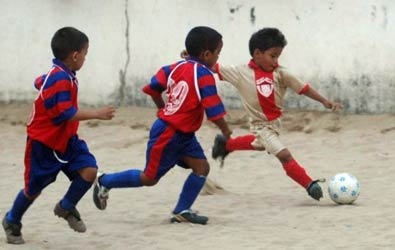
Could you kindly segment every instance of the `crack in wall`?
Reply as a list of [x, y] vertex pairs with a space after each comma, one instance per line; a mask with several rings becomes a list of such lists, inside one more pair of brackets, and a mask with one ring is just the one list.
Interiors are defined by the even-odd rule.
[[125, 0], [125, 13], [124, 11], [126, 22], [125, 36], [126, 44], [126, 61], [124, 65], [124, 68], [119, 71], [119, 78], [120, 84], [117, 95], [116, 96], [116, 102], [118, 106], [123, 104], [125, 103], [126, 77], [128, 68], [130, 61], [130, 49], [129, 45], [130, 39], [130, 35], [129, 31], [130, 23], [128, 11], [129, 0]]
[[253, 26], [255, 23], [256, 18], [255, 11], [255, 7], [252, 7], [250, 10], [250, 21]]

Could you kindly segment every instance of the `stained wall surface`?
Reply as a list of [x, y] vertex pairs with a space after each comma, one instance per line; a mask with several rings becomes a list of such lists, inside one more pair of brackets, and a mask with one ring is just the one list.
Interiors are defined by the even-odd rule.
[[[171, 0], [167, 1], [97, 0], [16, 0], [10, 1], [0, 0], [1, 11], [0, 20], [0, 88], [0, 102], [32, 101], [37, 93], [32, 84], [35, 77], [49, 70], [51, 63], [50, 39], [56, 30], [64, 26], [73, 26], [88, 34], [90, 41], [89, 53], [85, 66], [77, 73], [80, 83], [80, 102], [91, 105], [114, 104], [152, 106], [150, 99], [141, 92], [141, 88], [161, 66], [179, 60], [179, 53], [183, 49], [185, 36], [192, 27], [202, 25], [214, 27], [223, 35], [224, 44], [219, 63], [228, 64], [246, 64], [250, 58], [248, 51], [248, 41], [252, 33], [263, 27], [277, 27], [285, 33], [288, 43], [279, 62], [330, 99], [342, 102], [349, 113], [370, 112], [376, 113], [394, 112], [395, 104], [395, 2], [388, 0], [331, 0], [314, 1], [306, 0], [279, 0], [275, 1], [257, 0]], [[322, 106], [308, 98], [289, 93], [285, 107], [323, 110]], [[219, 90], [227, 107], [240, 107], [239, 97], [234, 88], [221, 81]]]

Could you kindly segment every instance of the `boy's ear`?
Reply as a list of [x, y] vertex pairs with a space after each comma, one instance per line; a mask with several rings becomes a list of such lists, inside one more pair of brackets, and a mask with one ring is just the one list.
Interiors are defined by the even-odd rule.
[[186, 59], [189, 55], [187, 51], [187, 49], [186, 51], [185, 49], [181, 51], [180, 56], [181, 58]]
[[205, 58], [209, 57], [212, 52], [209, 50], [204, 50], [206, 51], [202, 52], [203, 58]]
[[75, 63], [77, 61], [78, 57], [78, 51], [74, 51], [73, 53], [72, 51], [72, 59]]
[[201, 60], [205, 60], [209, 55], [210, 51], [208, 50], [207, 50], [200, 52], [198, 59], [199, 58]]

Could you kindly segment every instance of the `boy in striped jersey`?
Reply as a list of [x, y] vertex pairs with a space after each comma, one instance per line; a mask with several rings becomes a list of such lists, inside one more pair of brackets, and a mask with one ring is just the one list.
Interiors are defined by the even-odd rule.
[[[184, 184], [177, 204], [173, 211], [171, 222], [187, 222], [199, 224], [207, 224], [208, 217], [200, 215], [190, 209], [204, 184], [209, 171], [209, 165], [202, 148], [197, 139], [195, 132], [201, 127], [204, 115], [219, 127], [224, 138], [229, 138], [231, 131], [223, 118], [226, 113], [220, 97], [218, 96], [213, 73], [210, 69], [215, 65], [222, 47], [222, 36], [216, 31], [208, 27], [195, 27], [188, 33], [185, 43], [190, 56], [186, 59], [161, 68], [152, 78], [150, 83], [143, 88], [143, 92], [151, 96], [159, 110], [157, 119], [151, 127], [146, 153], [146, 163], [144, 171], [134, 169], [116, 173], [100, 175], [95, 184], [93, 199], [96, 206], [102, 210], [106, 208], [108, 192], [111, 188], [153, 186], [172, 168], [176, 165], [192, 170]], [[162, 92], [166, 92], [167, 98], [165, 102], [162, 96]]]
[[25, 183], [24, 189], [18, 193], [12, 207], [6, 214], [2, 222], [3, 227], [6, 233], [7, 242], [11, 244], [23, 244], [24, 240], [21, 233], [22, 223], [22, 217], [29, 207], [45, 187], [56, 180], [57, 174], [61, 171], [72, 181], [64, 197], [56, 204], [54, 210], [55, 215], [65, 219], [73, 230], [80, 232], [86, 232], [86, 227], [76, 207], [79, 201], [90, 188], [96, 177], [97, 171], [96, 160], [89, 150], [85, 142], [78, 137], [77, 132], [80, 120], [96, 119], [107, 120], [112, 119], [115, 109], [111, 107], [87, 110], [79, 110], [77, 101], [78, 85], [76, 73], [83, 65], [88, 50], [89, 42], [88, 38], [83, 32], [71, 27], [65, 27], [58, 30], [54, 35], [51, 42], [51, 46], [54, 57], [52, 67], [48, 73], [37, 78], [34, 84], [39, 93], [33, 105], [30, 120], [27, 126], [27, 140], [24, 159], [25, 167], [24, 179]]
[[238, 150], [265, 150], [279, 159], [287, 175], [307, 190], [308, 194], [314, 199], [319, 200], [322, 196], [322, 190], [318, 183], [320, 180], [312, 180], [305, 170], [293, 157], [290, 152], [284, 145], [279, 138], [280, 128], [280, 119], [282, 115], [283, 100], [288, 88], [300, 95], [304, 95], [314, 100], [319, 102], [326, 108], [335, 111], [341, 109], [342, 104], [330, 101], [321, 95], [308, 84], [303, 82], [282, 67], [278, 65], [278, 60], [287, 42], [283, 34], [277, 28], [264, 28], [253, 34], [249, 42], [249, 46], [250, 54], [252, 58], [248, 64], [236, 66], [227, 66], [216, 64], [215, 71], [219, 75], [220, 79], [228, 82], [235, 86], [240, 94], [243, 105], [249, 117], [250, 127], [252, 134], [228, 139], [220, 135], [216, 135], [212, 152], [213, 159], [220, 158], [222, 161], [231, 152]]

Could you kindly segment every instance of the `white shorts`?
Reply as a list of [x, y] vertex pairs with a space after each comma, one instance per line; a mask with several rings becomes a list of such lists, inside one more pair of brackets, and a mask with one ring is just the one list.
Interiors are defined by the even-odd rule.
[[277, 119], [269, 122], [259, 122], [251, 123], [250, 130], [254, 134], [256, 138], [251, 144], [251, 145], [258, 150], [265, 150], [271, 154], [276, 155], [282, 150], [286, 148], [279, 138], [281, 126], [281, 120]]

